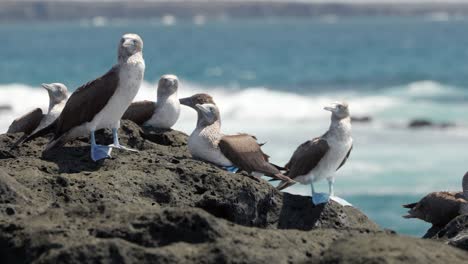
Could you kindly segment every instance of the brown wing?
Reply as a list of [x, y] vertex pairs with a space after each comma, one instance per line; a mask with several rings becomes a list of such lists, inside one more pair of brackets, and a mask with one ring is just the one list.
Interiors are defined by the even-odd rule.
[[13, 121], [8, 130], [7, 133], [15, 133], [24, 132], [22, 133], [28, 134], [32, 133], [39, 125], [41, 121], [44, 116], [42, 111], [40, 108], [36, 108], [30, 112], [20, 117]]
[[337, 169], [337, 171], [344, 165], [349, 157], [351, 152], [353, 148], [353, 147], [352, 145], [348, 152], [346, 156], [340, 165]]
[[316, 139], [308, 141], [300, 145], [296, 150], [287, 165], [285, 166], [288, 170], [288, 175], [292, 180], [296, 177], [308, 174], [311, 170], [315, 168], [320, 161], [325, 155], [328, 152], [329, 148], [327, 141], [321, 138], [316, 138]]
[[219, 147], [222, 153], [237, 167], [250, 173], [253, 172], [260, 172], [270, 176], [280, 174], [280, 171], [268, 162], [268, 156], [264, 153], [254, 137], [246, 134], [238, 134], [240, 135], [224, 136], [219, 143]]
[[148, 101], [142, 101], [138, 102], [135, 102], [131, 104], [124, 114], [122, 118], [122, 119], [126, 120], [130, 120], [134, 122], [139, 125], [142, 125], [151, 118], [156, 109], [156, 105], [154, 102]]
[[102, 76], [80, 87], [71, 95], [58, 119], [54, 137], [56, 139], [73, 128], [78, 126], [84, 123], [92, 121], [93, 117], [102, 110], [117, 89], [119, 82], [119, 68], [115, 65], [112, 69]]

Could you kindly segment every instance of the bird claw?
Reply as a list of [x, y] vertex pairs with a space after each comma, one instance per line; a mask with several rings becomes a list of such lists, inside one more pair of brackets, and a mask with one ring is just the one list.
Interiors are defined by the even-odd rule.
[[122, 150], [125, 150], [133, 152], [139, 152], [138, 150], [126, 147], [119, 144], [112, 144], [107, 147], [120, 149]]
[[91, 146], [91, 159], [95, 162], [103, 159], [110, 158], [111, 158], [111, 154], [112, 148], [108, 146], [98, 145], [93, 145], [95, 146]]

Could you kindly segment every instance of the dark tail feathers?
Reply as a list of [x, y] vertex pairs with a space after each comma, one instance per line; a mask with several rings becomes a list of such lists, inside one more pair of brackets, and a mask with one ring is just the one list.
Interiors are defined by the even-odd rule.
[[295, 184], [296, 182], [292, 180], [290, 181], [283, 181], [275, 188], [280, 191], [289, 187]]
[[272, 163], [269, 163], [272, 165], [276, 168], [281, 171], [285, 171], [288, 169], [285, 168]]
[[[286, 176], [288, 176], [288, 169], [284, 167], [282, 167], [272, 163], [269, 164], [273, 166], [277, 169], [282, 172], [284, 172], [286, 173], [282, 173]], [[269, 182], [272, 182], [277, 181], [280, 179], [274, 178], [270, 179]]]
[[12, 145], [11, 149], [19, 147], [22, 144], [30, 141], [35, 139], [39, 137], [41, 137], [53, 132], [56, 126], [56, 121], [53, 122], [53, 123], [46, 127], [38, 131], [33, 134], [29, 135], [25, 135], [23, 136]]

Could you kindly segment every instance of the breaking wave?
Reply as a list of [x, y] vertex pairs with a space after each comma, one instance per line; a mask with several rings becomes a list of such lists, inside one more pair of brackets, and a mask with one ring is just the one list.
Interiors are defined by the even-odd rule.
[[[413, 118], [425, 111], [434, 112], [444, 115], [444, 104], [436, 101], [432, 101], [431, 98], [449, 97], [458, 97], [462, 94], [467, 94], [464, 90], [431, 81], [420, 81], [397, 87], [389, 88], [374, 92], [333, 92], [310, 95], [274, 90], [263, 87], [255, 87], [243, 89], [234, 89], [223, 87], [207, 87], [182, 80], [179, 95], [181, 97], [189, 96], [195, 93], [205, 92], [211, 94], [221, 107], [223, 122], [227, 123], [240, 121], [253, 124], [274, 122], [291, 124], [328, 119], [330, 115], [321, 109], [332, 102], [345, 100], [350, 104], [353, 115], [360, 116], [368, 115], [379, 116], [383, 119], [401, 118], [402, 119]], [[40, 88], [21, 84], [0, 85], [0, 106], [9, 106], [12, 110], [0, 110], [0, 131], [6, 131], [7, 127], [15, 117], [19, 116], [36, 107], [40, 107], [45, 110], [48, 104], [48, 98], [46, 92]], [[155, 100], [156, 96], [155, 83], [145, 82], [135, 100]], [[188, 122], [193, 125], [194, 112], [184, 108], [181, 118], [181, 124]], [[450, 111], [455, 117], [464, 116], [464, 105], [460, 104], [459, 114], [456, 105], [451, 105]], [[411, 101], [416, 98], [425, 100]]]

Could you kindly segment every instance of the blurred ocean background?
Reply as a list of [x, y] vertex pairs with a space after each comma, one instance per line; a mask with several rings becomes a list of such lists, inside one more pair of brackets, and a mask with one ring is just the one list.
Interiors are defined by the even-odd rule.
[[[468, 17], [434, 14], [429, 16], [400, 17], [360, 16], [347, 17], [327, 16], [312, 18], [220, 19], [215, 20], [196, 17], [192, 20], [178, 20], [173, 17], [143, 20], [108, 20], [101, 18], [72, 22], [0, 23], [1, 44], [0, 55], [0, 106], [11, 106], [10, 110], [0, 110], [0, 132], [4, 133], [13, 119], [38, 106], [45, 109], [48, 101], [47, 93], [39, 87], [41, 83], [63, 82], [72, 90], [107, 71], [116, 60], [116, 47], [122, 34], [128, 32], [140, 33], [145, 43], [144, 54], [147, 66], [144, 83], [136, 100], [156, 98], [156, 82], [162, 74], [171, 73], [180, 76], [180, 97], [202, 92], [211, 93], [221, 108], [224, 133], [248, 132], [257, 135], [274, 162], [283, 165], [300, 143], [320, 135], [328, 128], [330, 115], [322, 109], [326, 104], [339, 100], [348, 100], [353, 117], [371, 116], [373, 122], [353, 124], [354, 150], [347, 164], [337, 174], [336, 193], [349, 201], [383, 227], [408, 235], [421, 236], [430, 226], [419, 220], [406, 220], [401, 217], [406, 212], [400, 205], [416, 201], [429, 192], [443, 190], [461, 190], [461, 177], [468, 169], [468, 33]], [[452, 128], [408, 129], [408, 121], [419, 118], [457, 124]], [[175, 128], [190, 134], [195, 125], [195, 112], [185, 108]], [[310, 195], [309, 186], [296, 185], [287, 192]], [[326, 182], [317, 187], [326, 192]]]

